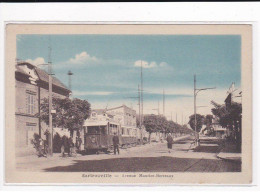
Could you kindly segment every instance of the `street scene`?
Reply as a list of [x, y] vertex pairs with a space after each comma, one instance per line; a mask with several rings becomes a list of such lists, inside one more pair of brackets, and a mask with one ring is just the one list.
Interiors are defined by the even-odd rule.
[[216, 138], [202, 137], [200, 148], [191, 150], [190, 145], [193, 140], [193, 137], [187, 136], [188, 137], [177, 138], [170, 153], [169, 154], [165, 143], [155, 143], [141, 147], [138, 146], [133, 148], [120, 150], [121, 152], [120, 156], [116, 156], [112, 153], [108, 154], [92, 155], [77, 155], [76, 157], [64, 158], [59, 154], [55, 154], [51, 159], [43, 158], [39, 159], [32, 156], [30, 162], [21, 158], [18, 162], [17, 167], [20, 170], [31, 170], [45, 172], [241, 172], [241, 167], [240, 162], [238, 157], [230, 158], [219, 158], [228, 154], [222, 150], [223, 143], [224, 142]]
[[241, 172], [242, 124], [241, 55], [241, 37], [237, 35], [152, 35], [86, 35], [17, 35], [17, 57], [15, 63], [16, 110], [15, 115], [16, 126], [15, 133], [15, 147], [16, 169], [20, 171], [51, 172], [203, 172]]

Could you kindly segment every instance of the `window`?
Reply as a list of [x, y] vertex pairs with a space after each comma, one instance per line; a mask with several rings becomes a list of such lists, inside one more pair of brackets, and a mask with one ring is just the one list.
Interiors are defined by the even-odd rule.
[[107, 133], [106, 129], [108, 128], [105, 126], [100, 126], [100, 128], [101, 134], [106, 135]]
[[35, 92], [27, 91], [26, 92], [26, 103], [27, 113], [30, 114], [35, 114], [36, 112], [36, 106], [35, 108], [36, 104], [36, 94]]
[[100, 128], [97, 126], [91, 126], [87, 127], [87, 133], [90, 134], [99, 134], [100, 132]]

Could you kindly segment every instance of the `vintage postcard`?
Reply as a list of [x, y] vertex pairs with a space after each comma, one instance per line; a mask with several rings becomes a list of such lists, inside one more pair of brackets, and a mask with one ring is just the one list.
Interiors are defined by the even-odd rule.
[[6, 24], [5, 72], [6, 88], [5, 163], [5, 183], [84, 184], [240, 184], [251, 184], [252, 178], [252, 25], [246, 24], [205, 25], [199, 24], [134, 24], [68, 24]]

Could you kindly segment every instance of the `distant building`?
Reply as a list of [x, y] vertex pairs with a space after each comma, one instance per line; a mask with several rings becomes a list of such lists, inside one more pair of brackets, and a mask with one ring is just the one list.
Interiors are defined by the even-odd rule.
[[123, 136], [135, 136], [135, 138], [138, 134], [138, 131], [136, 121], [136, 111], [124, 105], [118, 107], [107, 109], [96, 109], [91, 111], [91, 116], [90, 114], [89, 122], [102, 121], [111, 121], [119, 124], [120, 126], [120, 134]]
[[138, 131], [137, 127], [136, 118], [136, 111], [130, 108], [125, 105], [124, 105], [117, 107], [108, 109], [107, 108], [106, 113], [113, 115], [114, 115], [114, 120], [120, 123], [121, 127], [121, 134], [124, 135], [137, 136]]
[[[15, 132], [16, 136], [16, 155], [25, 155], [32, 154], [34, 150], [31, 144], [31, 140], [35, 132], [44, 138], [44, 133], [48, 127], [45, 123], [40, 120], [40, 103], [43, 98], [48, 98], [49, 95], [48, 90], [48, 73], [41, 69], [27, 62], [20, 62], [16, 64], [15, 77], [15, 82], [16, 102], [15, 106], [16, 108], [15, 112], [16, 128]], [[62, 98], [68, 97], [71, 92], [64, 84], [60, 82], [57, 78], [53, 77], [53, 97]]]

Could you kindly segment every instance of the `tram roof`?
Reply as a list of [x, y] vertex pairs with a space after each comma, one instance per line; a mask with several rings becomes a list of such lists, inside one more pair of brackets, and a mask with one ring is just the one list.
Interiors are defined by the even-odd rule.
[[120, 125], [118, 123], [109, 121], [99, 121], [95, 120], [91, 121], [92, 120], [87, 120], [85, 121], [83, 126], [106, 126], [109, 122], [109, 124]]

